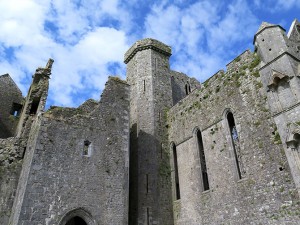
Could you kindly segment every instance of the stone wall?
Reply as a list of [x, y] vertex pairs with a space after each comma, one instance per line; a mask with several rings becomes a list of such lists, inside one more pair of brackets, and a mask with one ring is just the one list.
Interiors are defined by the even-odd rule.
[[30, 135], [14, 207], [14, 214], [10, 219], [11, 224], [39, 224], [56, 225], [67, 222], [73, 216], [82, 216], [88, 225], [101, 224], [127, 224], [128, 200], [128, 174], [129, 160], [128, 156], [129, 126], [129, 88], [127, 84], [116, 78], [110, 78], [98, 104], [93, 104], [90, 100], [77, 109], [55, 107], [38, 116], [37, 120], [33, 123]]
[[[260, 59], [255, 55], [247, 51], [227, 65], [227, 72], [220, 71], [203, 84], [203, 88], [195, 90], [171, 109], [168, 115], [169, 125], [169, 141], [176, 144], [180, 193], [180, 199], [176, 200], [175, 191], [175, 173], [173, 151], [170, 146], [172, 171], [174, 220], [176, 224], [187, 224], [191, 225], [208, 224], [297, 224], [299, 220], [299, 199], [281, 142], [278, 142], [275, 122], [271, 116], [257, 68]], [[197, 128], [201, 131], [203, 141], [209, 184], [209, 190], [203, 192], [203, 182], [199, 157], [199, 151], [195, 132]], [[229, 111], [233, 113], [238, 137], [238, 161], [236, 159], [233, 148], [233, 143], [226, 116]], [[240, 168], [241, 180], [237, 172], [237, 161]]]
[[8, 74], [5, 74], [0, 76], [0, 99], [1, 103], [0, 110], [0, 138], [5, 138], [14, 136], [16, 126], [18, 122], [19, 115], [22, 108], [22, 103], [23, 99], [22, 94], [20, 90]]
[[7, 224], [10, 216], [15, 194], [17, 187], [19, 176], [22, 166], [22, 158], [24, 149], [20, 146], [22, 146], [21, 140], [16, 138], [8, 138], [6, 139], [0, 139], [0, 224]]
[[195, 79], [196, 78], [191, 78], [184, 74], [176, 71], [172, 71], [172, 69], [170, 72], [172, 88], [172, 92], [173, 104], [174, 105], [179, 101], [182, 99], [192, 91], [195, 89], [200, 88], [201, 86], [200, 82]]

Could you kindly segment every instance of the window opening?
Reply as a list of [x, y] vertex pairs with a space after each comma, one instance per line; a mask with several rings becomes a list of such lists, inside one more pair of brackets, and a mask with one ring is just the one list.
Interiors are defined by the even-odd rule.
[[150, 225], [150, 218], [149, 211], [149, 207], [147, 207], [147, 225]]
[[180, 199], [180, 193], [179, 178], [178, 169], [177, 154], [176, 147], [174, 143], [173, 145], [173, 152], [174, 162], [175, 178], [175, 188], [176, 196], [176, 200]]
[[11, 115], [15, 116], [16, 117], [20, 115], [22, 109], [22, 105], [17, 103], [13, 103], [11, 111]]
[[202, 136], [200, 131], [198, 129], [197, 134], [198, 148], [200, 160], [200, 162], [202, 177], [203, 189], [204, 191], [209, 190], [209, 185], [207, 169], [206, 163], [204, 150]]
[[149, 176], [150, 175], [146, 174], [146, 193], [149, 193], [149, 184], [148, 180]]
[[91, 143], [91, 142], [87, 140], [84, 141], [83, 154], [85, 156], [89, 156], [90, 154], [90, 149], [91, 145], [90, 147]]
[[24, 159], [26, 151], [26, 147], [23, 148], [22, 159]]
[[242, 178], [241, 171], [241, 157], [239, 143], [239, 139], [236, 127], [234, 118], [232, 113], [230, 111], [227, 115], [227, 119], [230, 131], [231, 139], [234, 153], [235, 161], [237, 169], [238, 177], [240, 179]]
[[68, 225], [87, 225], [87, 223], [80, 217], [76, 216], [72, 218], [65, 224]]
[[36, 97], [34, 98], [33, 98], [30, 111], [30, 115], [35, 115], [37, 111], [39, 105], [40, 99], [40, 97]]
[[144, 81], [143, 79], [143, 85], [144, 93], [146, 90], [145, 79]]

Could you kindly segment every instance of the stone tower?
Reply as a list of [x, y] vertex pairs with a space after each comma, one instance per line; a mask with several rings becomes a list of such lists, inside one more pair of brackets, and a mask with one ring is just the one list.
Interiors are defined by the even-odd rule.
[[173, 224], [172, 219], [172, 203], [169, 160], [168, 153], [168, 147], [166, 117], [166, 112], [172, 105], [172, 92], [169, 65], [169, 58], [171, 54], [171, 48], [156, 40], [150, 39], [145, 39], [135, 43], [125, 54], [125, 62], [127, 65], [127, 81], [131, 86], [130, 109], [130, 126], [131, 130], [130, 137], [130, 189], [129, 224], [136, 225], [150, 225], [155, 224], [166, 225]]
[[266, 92], [269, 105], [271, 112], [277, 127], [274, 131], [274, 135], [280, 135], [281, 141], [284, 147], [287, 158], [296, 187], [300, 194], [300, 108], [300, 56], [299, 52], [300, 48], [300, 25], [296, 19], [292, 24], [287, 36], [283, 27], [267, 23], [263, 23], [254, 37], [254, 42], [261, 60], [262, 60], [259, 72]]

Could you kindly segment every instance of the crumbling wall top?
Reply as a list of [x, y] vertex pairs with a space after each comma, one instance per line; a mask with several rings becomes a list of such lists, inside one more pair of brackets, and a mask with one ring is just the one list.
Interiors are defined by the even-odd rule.
[[130, 49], [125, 53], [124, 59], [124, 63], [127, 64], [134, 56], [138, 51], [141, 51], [147, 49], [152, 49], [161, 53], [169, 57], [170, 55], [171, 57], [171, 47], [157, 40], [151, 38], [147, 38], [138, 41], [134, 43]]

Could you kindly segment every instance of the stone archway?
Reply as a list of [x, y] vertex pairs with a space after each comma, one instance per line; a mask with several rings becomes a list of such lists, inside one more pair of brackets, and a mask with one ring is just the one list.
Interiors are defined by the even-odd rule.
[[92, 218], [91, 214], [82, 208], [77, 208], [65, 214], [59, 224], [60, 225], [96, 225], [97, 223]]
[[87, 225], [87, 222], [86, 224], [85, 220], [78, 216], [76, 216], [67, 221], [66, 225]]

